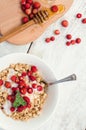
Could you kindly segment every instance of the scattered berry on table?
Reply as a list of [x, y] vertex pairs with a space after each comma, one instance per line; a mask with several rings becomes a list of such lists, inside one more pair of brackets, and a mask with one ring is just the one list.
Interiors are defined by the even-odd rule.
[[83, 20], [82, 18], [82, 23], [85, 24], [86, 24], [86, 18], [84, 18]]
[[76, 16], [76, 18], [81, 18], [82, 16], [82, 14], [81, 13], [77, 13]]
[[71, 34], [67, 34], [66, 37], [67, 39], [71, 39], [72, 37], [72, 35]]
[[69, 24], [68, 20], [63, 20], [61, 23], [62, 26], [66, 28], [66, 26], [67, 28]]
[[81, 38], [77, 38], [76, 41], [77, 44], [81, 43]]
[[59, 35], [60, 33], [60, 31], [59, 30], [55, 30], [54, 33], [55, 35]]
[[53, 36], [49, 39], [52, 41], [56, 40], [55, 39], [55, 37]]

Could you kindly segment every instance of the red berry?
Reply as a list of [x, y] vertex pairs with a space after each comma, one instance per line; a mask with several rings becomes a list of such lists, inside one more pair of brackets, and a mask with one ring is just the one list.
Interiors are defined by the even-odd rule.
[[32, 12], [34, 14], [36, 14], [38, 11], [38, 9], [33, 9]]
[[72, 45], [71, 44], [71, 42], [67, 41], [66, 44], [68, 46]]
[[55, 39], [55, 37], [53, 36], [49, 39], [52, 41], [56, 40]]
[[23, 87], [23, 88], [20, 89], [21, 94], [25, 95], [27, 91], [27, 89]]
[[29, 16], [30, 19], [33, 19], [34, 15], [34, 14], [31, 13]]
[[28, 105], [30, 102], [30, 98], [29, 98], [26, 96], [23, 97], [23, 98], [27, 103]]
[[24, 12], [26, 8], [25, 9], [25, 5], [22, 5], [21, 7]]
[[5, 81], [5, 87], [7, 88], [11, 88], [11, 83], [9, 81]]
[[51, 8], [52, 13], [53, 12], [57, 12], [58, 10], [58, 6], [57, 5], [53, 5]]
[[27, 23], [29, 21], [28, 17], [23, 17], [22, 20], [23, 23]]
[[31, 66], [31, 71], [33, 72], [37, 72], [38, 70], [36, 66]]
[[33, 2], [33, 0], [27, 0], [25, 1], [31, 5]]
[[12, 97], [12, 95], [8, 95], [7, 98], [7, 100], [11, 101]]
[[36, 89], [37, 88], [37, 84], [33, 83], [32, 86], [32, 88]]
[[42, 5], [38, 2], [34, 2], [33, 5], [33, 6], [35, 9], [39, 9], [41, 6]]
[[18, 77], [20, 81], [23, 81], [23, 76], [20, 76]]
[[4, 85], [3, 84], [3, 80], [1, 78], [0, 80], [0, 86]]
[[43, 89], [44, 88], [40, 85], [38, 85], [37, 88], [38, 91], [42, 91]]
[[24, 5], [26, 4], [26, 0], [21, 0], [21, 4]]
[[31, 14], [31, 9], [26, 9], [25, 12], [28, 16], [29, 15]]
[[11, 95], [8, 95], [7, 98], [10, 102], [11, 100], [11, 103], [13, 103], [15, 99], [15, 96]]
[[62, 26], [64, 27], [68, 27], [69, 24], [67, 20], [63, 20], [61, 23]]
[[17, 109], [18, 112], [22, 112], [25, 108], [26, 110], [26, 106], [19, 106]]
[[76, 41], [77, 44], [81, 43], [81, 38], [77, 38]]
[[54, 33], [54, 34], [59, 35], [60, 33], [60, 31], [59, 30], [55, 30]]
[[28, 71], [27, 74], [29, 76], [31, 76], [33, 74], [32, 71]]
[[70, 42], [73, 46], [76, 42], [75, 40], [71, 40]]
[[48, 43], [50, 42], [50, 38], [46, 38], [45, 40], [47, 44]]
[[26, 106], [29, 108], [31, 108], [31, 104], [30, 103]]
[[12, 87], [12, 91], [14, 92], [19, 91], [19, 88], [17, 87]]
[[76, 16], [77, 18], [81, 18], [82, 16], [81, 12], [80, 14], [79, 12]]
[[26, 91], [30, 94], [34, 93], [33, 92], [33, 89], [31, 88], [30, 88]]
[[22, 72], [22, 76], [26, 76], [28, 74], [26, 72]]
[[19, 86], [23, 86], [22, 87], [26, 86], [25, 82], [22, 80], [23, 81], [19, 81]]
[[82, 23], [85, 24], [86, 24], [86, 18], [84, 18], [83, 20], [82, 18]]
[[25, 6], [26, 9], [29, 9], [30, 8], [30, 4], [28, 3], [26, 3]]
[[14, 112], [15, 110], [14, 106], [13, 108], [12, 106], [10, 109], [11, 112]]
[[72, 35], [71, 34], [67, 34], [66, 37], [67, 39], [71, 39], [72, 37]]
[[29, 77], [31, 81], [35, 81], [36, 79], [36, 77], [34, 76], [29, 76]]
[[11, 80], [14, 82], [16, 82], [17, 78], [14, 74], [12, 77], [11, 75]]

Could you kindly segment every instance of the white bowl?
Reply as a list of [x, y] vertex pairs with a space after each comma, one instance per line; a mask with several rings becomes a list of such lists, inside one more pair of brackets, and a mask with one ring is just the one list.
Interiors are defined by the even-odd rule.
[[[5, 116], [1, 111], [0, 109], [0, 127], [4, 128], [2, 129], [13, 130], [32, 130], [37, 129], [45, 123], [51, 116], [55, 110], [57, 104], [58, 94], [58, 86], [50, 86], [48, 90], [48, 97], [43, 109], [42, 114], [38, 117], [31, 119], [25, 122], [21, 121], [16, 121], [10, 118]], [[16, 53], [12, 54], [5, 56], [1, 58], [0, 59], [0, 71], [4, 69], [10, 65], [10, 64], [15, 63], [13, 64], [18, 63], [23, 63], [36, 65], [41, 72], [42, 72], [44, 79], [49, 82], [50, 81], [55, 81], [56, 79], [56, 78], [53, 72], [52, 71], [47, 64], [42, 61], [42, 60], [35, 56], [29, 54], [21, 53]]]

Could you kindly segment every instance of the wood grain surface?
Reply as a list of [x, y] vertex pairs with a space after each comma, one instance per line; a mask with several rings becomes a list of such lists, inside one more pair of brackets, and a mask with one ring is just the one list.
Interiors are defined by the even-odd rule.
[[[5, 34], [12, 29], [20, 25], [21, 25], [21, 20], [24, 15], [25, 17], [25, 15], [22, 11], [20, 5], [20, 1], [22, 0], [2, 0], [4, 1], [0, 1], [0, 11], [1, 9], [0, 14], [0, 32], [3, 36]], [[44, 32], [50, 24], [51, 24], [59, 18], [64, 14], [66, 13], [66, 12], [71, 6], [73, 2], [73, 0], [57, 0], [53, 3], [56, 4], [63, 4], [65, 7], [65, 11], [63, 13], [55, 15], [55, 16], [47, 21], [45, 25], [45, 23], [41, 25], [42, 26], [36, 24], [31, 26], [25, 30], [18, 34], [14, 36], [9, 39], [8, 38], [8, 42], [19, 45], [26, 44], [35, 40], [42, 34], [44, 33]], [[40, 0], [36, 0], [39, 1], [41, 1], [42, 7], [43, 6], [48, 7], [49, 7], [53, 4], [52, 3], [48, 4], [44, 3], [43, 0], [42, 1]]]

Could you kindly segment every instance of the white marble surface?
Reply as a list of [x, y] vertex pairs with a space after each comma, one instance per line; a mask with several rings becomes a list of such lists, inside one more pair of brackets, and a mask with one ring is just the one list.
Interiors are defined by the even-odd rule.
[[[43, 129], [54, 130], [85, 130], [86, 126], [86, 25], [82, 25], [80, 21], [81, 20], [75, 19], [75, 14], [79, 12], [83, 13], [83, 17], [86, 17], [86, 0], [74, 0], [74, 2], [70, 10], [61, 18], [47, 29], [45, 33], [38, 39], [34, 42], [34, 44], [31, 49], [30, 53], [38, 56], [48, 63], [51, 66], [57, 77], [57, 78], [61, 78], [70, 74], [75, 73], [77, 74], [77, 81], [75, 82], [60, 84], [58, 88], [59, 90], [58, 96], [57, 101], [58, 99], [58, 104], [57, 109], [51, 120], [41, 128], [38, 130], [45, 130]], [[25, 52], [25, 54], [27, 50], [29, 45], [19, 46], [12, 45], [5, 42], [4, 43], [0, 45], [0, 56], [2, 56], [12, 52]], [[83, 42], [79, 45], [71, 46], [69, 47], [65, 46], [65, 41], [67, 40], [63, 37], [68, 33], [72, 33], [74, 35], [74, 39], [76, 37], [81, 37]], [[56, 38], [55, 42], [54, 42], [50, 44], [45, 44], [44, 39], [47, 36], [51, 36], [53, 31], [51, 31], [57, 28], [61, 29], [61, 35]], [[68, 19], [70, 23], [70, 26], [66, 29], [62, 28], [59, 24], [62, 19]]]

